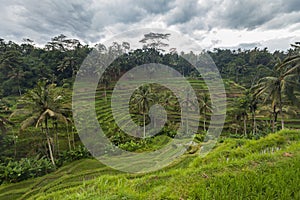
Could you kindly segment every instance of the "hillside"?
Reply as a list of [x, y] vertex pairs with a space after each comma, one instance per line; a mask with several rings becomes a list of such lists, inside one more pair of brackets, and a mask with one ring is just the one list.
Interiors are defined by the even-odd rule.
[[101, 164], [98, 161], [90, 159], [79, 160], [69, 164], [61, 168], [55, 172], [39, 178], [29, 180], [14, 184], [9, 184], [0, 186], [0, 199], [6, 200], [11, 199], [300, 199], [299, 187], [300, 183], [300, 132], [284, 130], [257, 140], [233, 139], [221, 139], [217, 146], [204, 158], [199, 157], [195, 154], [185, 154], [181, 160], [169, 167], [156, 172], [145, 174], [127, 174], [116, 171]]
[[[206, 76], [215, 83], [214, 72], [200, 74], [185, 58], [196, 61], [195, 66], [206, 67], [207, 63], [200, 62], [204, 55], [204, 51], [200, 53], [192, 52], [163, 52], [159, 49], [145, 46], [141, 49], [131, 49], [129, 43], [116, 43], [97, 46], [101, 52], [100, 65], [110, 57], [117, 58], [102, 72], [92, 67], [98, 63], [85, 61], [88, 54], [93, 60], [97, 54], [90, 53], [93, 48], [60, 34], [46, 44], [45, 48], [37, 47], [29, 41], [22, 44], [1, 40], [0, 53], [0, 199], [173, 199], [300, 199], [299, 155], [300, 101], [299, 80], [300, 44], [296, 42], [288, 52], [270, 52], [266, 49], [240, 50], [236, 51], [217, 49], [205, 52], [212, 57], [223, 79], [226, 92], [226, 116], [225, 123], [214, 115], [221, 116], [225, 110], [225, 102], [220, 97], [224, 96], [224, 90], [210, 90], [219, 87], [204, 81]], [[195, 136], [194, 143], [180, 145], [189, 148], [188, 152], [166, 168], [151, 173], [141, 174], [133, 174], [123, 173], [110, 168], [91, 158], [91, 152], [114, 153], [114, 145], [123, 150], [137, 153], [139, 158], [132, 162], [125, 156], [126, 162], [120, 167], [128, 166], [133, 169], [142, 166], [141, 157], [154, 167], [161, 158], [151, 159], [145, 158], [141, 152], [153, 152], [160, 149], [178, 136], [183, 138], [191, 134]], [[158, 63], [169, 66], [180, 74], [171, 78], [160, 68], [151, 67], [145, 77], [139, 75], [139, 79], [145, 79], [158, 73], [164, 78], [161, 83], [167, 83], [170, 88], [154, 82], [139, 84], [130, 72], [114, 97], [119, 82], [125, 75], [136, 67], [149, 63]], [[200, 143], [216, 139], [220, 135], [211, 133], [218, 125], [222, 125], [223, 129], [217, 145], [206, 157], [200, 157], [197, 151], [206, 147]], [[96, 133], [93, 126], [94, 112], [83, 108], [94, 106], [99, 124], [110, 142], [104, 144], [95, 137], [88, 137], [88, 132]], [[93, 87], [85, 82], [77, 84], [77, 79], [83, 71], [83, 75], [101, 75], [96, 92], [86, 89]], [[160, 125], [164, 114], [152, 109], [155, 104], [166, 111], [166, 122], [154, 137], [153, 134]], [[84, 146], [88, 146], [81, 132], [92, 142], [93, 149], [89, 152]], [[182, 76], [184, 81], [189, 83], [193, 87], [180, 87]], [[178, 99], [174, 88], [186, 94]], [[147, 125], [153, 125], [153, 132], [146, 132]], [[87, 87], [77, 91], [75, 87], [82, 84]], [[163, 150], [158, 156], [171, 157]], [[185, 111], [198, 110], [201, 116]], [[87, 69], [81, 71], [83, 63], [87, 64]], [[75, 109], [78, 96], [80, 108]], [[78, 121], [86, 125], [82, 128], [78, 125]], [[114, 99], [118, 99], [116, 108]], [[114, 156], [119, 161], [122, 157]]]

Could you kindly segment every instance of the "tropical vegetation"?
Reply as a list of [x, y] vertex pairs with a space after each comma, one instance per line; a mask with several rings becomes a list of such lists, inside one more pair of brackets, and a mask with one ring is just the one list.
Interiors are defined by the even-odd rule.
[[[112, 43], [110, 47], [99, 43], [94, 47], [83, 44], [78, 40], [61, 35], [53, 38], [43, 47], [36, 46], [32, 40], [26, 38], [22, 44], [0, 39], [0, 185], [0, 199], [117, 199], [296, 199], [300, 198], [299, 190], [300, 178], [299, 167], [300, 91], [300, 43], [293, 44], [289, 50], [269, 52], [267, 48], [263, 49], [215, 49], [211, 51], [204, 51], [198, 55], [192, 52], [177, 52], [173, 49], [166, 51], [169, 34], [148, 33], [141, 40], [143, 48], [132, 50], [128, 42]], [[185, 130], [187, 134], [191, 125], [196, 127], [194, 141], [180, 160], [168, 167], [152, 173], [136, 175], [122, 173], [98, 163], [84, 146], [77, 132], [72, 111], [72, 88], [79, 69], [84, 60], [93, 49], [115, 58], [99, 81], [95, 97], [95, 108], [99, 124], [112, 144], [124, 150], [135, 152], [155, 151], [170, 142], [177, 134], [178, 127], [185, 121]], [[149, 63], [160, 63], [171, 67], [182, 74], [195, 91], [197, 99], [187, 98], [182, 101], [169, 89], [158, 84], [145, 84], [137, 87], [130, 99], [129, 111], [132, 119], [143, 130], [142, 135], [128, 134], [115, 122], [111, 106], [112, 93], [119, 78], [134, 67]], [[209, 55], [214, 61], [223, 79], [227, 100], [227, 113], [222, 133], [215, 148], [204, 158], [197, 156], [209, 128], [214, 108], [205, 80], [185, 58], [198, 59], [205, 54]], [[147, 135], [146, 126], [153, 120], [149, 115], [152, 106], [160, 104], [166, 111], [167, 121], [157, 135]], [[181, 105], [195, 110], [199, 106], [200, 118], [187, 117], [183, 120]], [[101, 146], [103, 152], [111, 151], [111, 146]], [[174, 79], [169, 83], [175, 85], [178, 80]], [[152, 70], [149, 77], [159, 72]], [[125, 94], [127, 88], [123, 85]], [[188, 98], [190, 91], [186, 90]]]

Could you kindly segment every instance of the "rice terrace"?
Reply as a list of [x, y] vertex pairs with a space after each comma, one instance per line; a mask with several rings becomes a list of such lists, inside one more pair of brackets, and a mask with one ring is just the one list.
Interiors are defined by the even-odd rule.
[[[12, 1], [4, 6], [0, 34], [0, 200], [18, 200], [103, 199], [107, 200], [162, 199], [194, 200], [207, 199], [252, 199], [300, 199], [300, 40], [299, 23], [291, 19], [300, 13], [300, 2], [293, 1], [268, 3], [252, 1], [242, 3], [238, 1], [178, 1], [111, 1], [64, 2], [50, 1], [39, 3], [39, 10], [34, 6], [37, 2], [31, 0], [26, 3]], [[262, 14], [262, 8], [269, 11]]]

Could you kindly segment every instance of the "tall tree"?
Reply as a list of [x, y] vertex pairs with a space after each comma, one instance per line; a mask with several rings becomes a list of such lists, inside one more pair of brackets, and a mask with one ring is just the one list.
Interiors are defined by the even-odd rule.
[[171, 36], [170, 35], [169, 33], [163, 34], [165, 33], [155, 33], [151, 32], [149, 33], [144, 35], [144, 38], [139, 42], [144, 43], [144, 48], [152, 48], [156, 50], [165, 51], [163, 48], [170, 46], [168, 44], [163, 42], [162, 40], [169, 40], [167, 39]]
[[274, 124], [276, 121], [277, 117], [276, 112], [276, 108], [279, 108], [279, 112], [281, 117], [281, 128], [284, 129], [283, 103], [283, 99], [284, 95], [289, 99], [293, 98], [294, 94], [291, 92], [295, 86], [296, 85], [295, 78], [296, 78], [294, 74], [289, 74], [285, 69], [281, 68], [282, 64], [280, 61], [273, 69], [273, 76], [269, 76], [267, 77], [261, 78], [258, 82], [253, 88], [254, 92], [254, 94], [258, 99], [258, 97], [262, 97], [265, 103], [269, 101], [271, 102], [272, 109], [275, 115], [274, 116]]
[[[11, 86], [15, 84], [17, 85], [17, 90], [20, 96], [22, 95], [21, 85], [21, 81], [23, 81], [24, 76], [23, 61], [22, 54], [18, 51], [14, 50], [10, 50], [5, 52], [0, 61], [0, 69], [5, 76], [6, 76], [7, 80], [12, 82]], [[10, 90], [12, 89], [11, 87]]]
[[[68, 107], [62, 104], [63, 95], [63, 91], [59, 89], [53, 84], [48, 85], [46, 81], [41, 81], [37, 83], [37, 87], [25, 94], [21, 101], [24, 106], [21, 110], [24, 112], [28, 114], [25, 120], [21, 124], [21, 130], [23, 130], [30, 126], [35, 125], [36, 128], [40, 127], [42, 132], [45, 133], [46, 139], [47, 141], [49, 154], [52, 164], [55, 165], [53, 144], [53, 140], [51, 136], [50, 129], [50, 120], [52, 119], [54, 125], [57, 121], [61, 121], [67, 124], [68, 122], [66, 114], [68, 111]], [[17, 114], [20, 110], [16, 110], [12, 115]]]
[[[189, 134], [189, 118], [192, 117], [187, 115], [188, 112], [184, 112], [187, 114], [184, 116], [183, 111], [185, 110], [187, 111], [192, 109], [196, 109], [197, 103], [198, 100], [193, 98], [192, 97], [192, 90], [187, 88], [186, 88], [184, 92], [185, 92], [185, 98], [180, 102], [181, 106], [181, 118], [185, 117], [186, 126], [185, 128], [186, 134]], [[184, 122], [182, 118], [182, 126], [184, 125]]]
[[256, 118], [256, 113], [258, 106], [258, 101], [259, 103], [258, 98], [257, 100], [253, 94], [253, 91], [249, 90], [247, 90], [245, 96], [246, 94], [246, 98], [248, 103], [249, 108], [252, 118], [252, 133], [255, 134], [256, 134], [257, 127]]
[[235, 108], [234, 112], [236, 120], [241, 121], [242, 119], [243, 123], [243, 129], [245, 137], [247, 134], [247, 124], [248, 116], [249, 102], [247, 98], [247, 96], [242, 96], [242, 97], [235, 99], [234, 108]]
[[133, 103], [136, 103], [139, 111], [143, 116], [143, 136], [145, 139], [146, 135], [146, 116], [149, 111], [150, 105], [150, 103], [154, 101], [153, 95], [151, 90], [151, 86], [149, 85], [142, 85], [133, 96]]
[[296, 74], [296, 73], [300, 74], [300, 42], [296, 42], [292, 47], [294, 47], [294, 49], [290, 55], [285, 59], [283, 61], [280, 65], [279, 67], [285, 71], [284, 75], [286, 76], [287, 75]]
[[208, 93], [205, 93], [199, 98], [200, 102], [200, 112], [203, 113], [203, 130], [206, 131], [206, 127], [207, 113], [211, 113], [212, 111], [211, 103], [210, 102], [210, 98]]

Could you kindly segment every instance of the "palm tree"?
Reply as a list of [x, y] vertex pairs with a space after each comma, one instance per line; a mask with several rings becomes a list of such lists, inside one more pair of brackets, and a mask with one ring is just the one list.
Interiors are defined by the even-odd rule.
[[153, 96], [150, 85], [145, 85], [141, 87], [140, 87], [134, 95], [133, 98], [133, 103], [135, 103], [136, 104], [139, 111], [143, 116], [143, 136], [145, 139], [146, 135], [146, 114], [148, 113], [150, 106], [150, 102], [153, 102]]
[[174, 117], [171, 119], [176, 120], [176, 116], [180, 116], [179, 115], [180, 106], [177, 97], [171, 92], [167, 90], [168, 91], [163, 91], [161, 95], [159, 96], [158, 100], [159, 102], [164, 108], [167, 112], [168, 117]]
[[73, 75], [71, 77], [73, 80], [76, 74], [77, 69], [76, 68], [76, 63], [74, 58], [73, 57], [69, 57], [67, 56], [65, 57], [64, 57], [62, 61], [60, 61], [59, 65], [57, 67], [57, 71], [62, 72], [68, 72]]
[[21, 83], [20, 83], [22, 78], [24, 78], [25, 74], [25, 73], [21, 67], [17, 67], [19, 68], [11, 68], [11, 70], [8, 75], [8, 78], [12, 80], [15, 80], [17, 82], [18, 92], [21, 97], [22, 94], [21, 87]]
[[179, 106], [177, 99], [175, 95], [168, 91], [164, 91], [166, 92], [163, 92], [160, 96], [158, 100], [159, 100], [159, 101], [162, 105], [163, 106], [168, 110], [176, 110], [177, 106], [178, 108]]
[[100, 79], [100, 83], [103, 84], [104, 90], [104, 97], [106, 104], [107, 102], [107, 88], [109, 87], [110, 79], [109, 81], [110, 76], [106, 73], [103, 73]]
[[235, 117], [235, 119], [239, 121], [242, 120], [243, 122], [243, 126], [244, 134], [246, 137], [247, 133], [247, 127], [248, 113], [247, 113], [249, 106], [249, 102], [246, 95], [235, 100], [234, 105], [235, 103], [233, 113]]
[[249, 94], [249, 107], [252, 117], [252, 133], [255, 134], [256, 134], [257, 125], [256, 124], [256, 113], [258, 102], [256, 98], [254, 97], [253, 96], [251, 93], [247, 93]]
[[0, 61], [0, 69], [1, 69], [5, 72], [3, 72], [8, 79], [13, 81], [17, 84], [18, 90], [18, 92], [20, 96], [22, 95], [21, 88], [21, 80], [24, 78], [25, 74], [24, 70], [23, 69], [23, 58], [20, 56], [22, 56], [20, 52], [13, 50], [5, 52], [5, 53]]
[[[35, 125], [36, 128], [40, 127], [42, 132], [45, 133], [48, 146], [49, 154], [52, 163], [55, 167], [54, 154], [54, 150], [52, 147], [53, 144], [49, 129], [49, 122], [52, 118], [52, 124], [56, 124], [58, 121], [62, 121], [67, 124], [68, 122], [66, 115], [68, 108], [62, 102], [63, 97], [62, 95], [63, 91], [59, 89], [53, 84], [47, 85], [46, 81], [39, 81], [36, 88], [26, 93], [22, 99], [22, 103], [25, 107], [21, 109], [24, 112], [29, 114], [25, 120], [21, 124], [21, 130], [23, 130], [30, 126]], [[55, 129], [56, 137], [56, 143], [58, 139], [57, 136], [57, 129]], [[19, 110], [18, 110], [11, 115], [15, 115]]]
[[203, 126], [203, 130], [206, 131], [206, 120], [207, 114], [208, 112], [212, 112], [212, 108], [210, 102], [210, 98], [208, 93], [204, 93], [203, 96], [202, 95], [200, 99], [199, 97], [200, 103], [200, 112], [203, 113], [204, 117]]
[[294, 74], [298, 72], [299, 74], [300, 70], [300, 42], [297, 42], [293, 45], [292, 45], [295, 49], [294, 48], [293, 54], [289, 56], [280, 64], [279, 68], [284, 69], [285, 71], [284, 75], [289, 75]]
[[[273, 71], [273, 75], [271, 76], [265, 77], [259, 80], [257, 84], [252, 88], [254, 91], [254, 95], [256, 98], [261, 97], [263, 98], [264, 102], [271, 101], [272, 110], [276, 113], [276, 109], [279, 108], [279, 112], [281, 117], [281, 128], [284, 129], [283, 105], [283, 97], [285, 94], [287, 98], [292, 98], [295, 96], [292, 92], [296, 84], [295, 80], [294, 82], [296, 75], [287, 73], [287, 70], [285, 70], [280, 66], [282, 66], [282, 62], [280, 62], [274, 67]], [[274, 119], [274, 123], [276, 122]]]
[[[192, 97], [191, 92], [192, 92], [191, 89], [187, 88], [185, 90], [185, 99], [184, 99], [180, 102], [181, 106], [181, 117], [183, 117], [183, 109], [188, 109], [186, 110], [192, 109], [196, 109], [197, 103], [197, 97], [196, 99], [190, 98]], [[189, 128], [189, 116], [186, 115], [185, 122], [186, 120], [186, 134], [190, 133], [188, 132]], [[182, 126], [183, 124], [183, 119], [182, 121]]]

